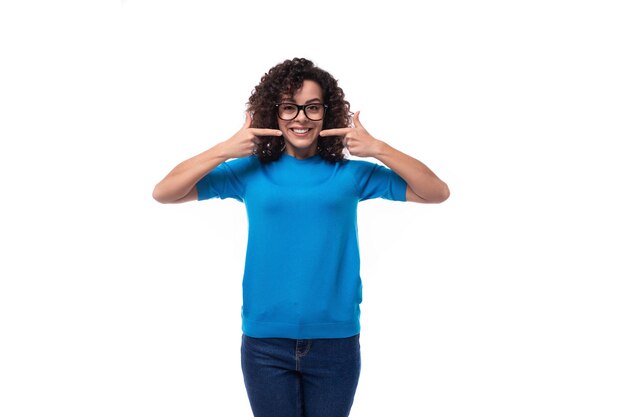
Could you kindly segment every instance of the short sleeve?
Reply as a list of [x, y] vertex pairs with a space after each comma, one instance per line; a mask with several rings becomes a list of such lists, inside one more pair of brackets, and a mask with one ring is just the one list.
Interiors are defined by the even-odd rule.
[[196, 185], [196, 189], [198, 194], [198, 200], [204, 200], [218, 197], [221, 199], [232, 198], [242, 202], [245, 197], [245, 180], [247, 176], [251, 171], [253, 163], [252, 158], [257, 159], [253, 157], [236, 159], [225, 162], [219, 165], [213, 170], [200, 179]]
[[406, 190], [407, 184], [400, 176], [390, 169], [384, 166], [370, 162], [354, 160], [350, 162], [354, 165], [354, 177], [358, 195], [360, 201], [375, 198], [380, 198], [397, 201], [406, 201]]

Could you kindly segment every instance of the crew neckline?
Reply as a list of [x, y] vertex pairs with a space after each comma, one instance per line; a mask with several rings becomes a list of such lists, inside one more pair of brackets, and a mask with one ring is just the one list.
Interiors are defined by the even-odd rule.
[[319, 154], [315, 154], [309, 157], [304, 159], [300, 159], [290, 155], [286, 153], [283, 153], [281, 157], [287, 157], [288, 160], [291, 160], [298, 163], [302, 163], [313, 162], [318, 160], [321, 158]]

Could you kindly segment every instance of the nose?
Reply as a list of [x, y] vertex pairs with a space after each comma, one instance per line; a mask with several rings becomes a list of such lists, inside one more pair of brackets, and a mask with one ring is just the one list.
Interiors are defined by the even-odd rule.
[[308, 117], [307, 119], [304, 109], [305, 108], [300, 108], [297, 115], [295, 119], [292, 120], [300, 122], [304, 122], [308, 121]]

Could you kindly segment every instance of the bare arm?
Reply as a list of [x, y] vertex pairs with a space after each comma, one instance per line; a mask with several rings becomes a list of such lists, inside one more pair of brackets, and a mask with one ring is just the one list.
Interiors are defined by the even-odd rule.
[[155, 187], [152, 194], [154, 199], [161, 203], [179, 203], [197, 200], [197, 191], [195, 187], [199, 180], [223, 162], [232, 158], [243, 157], [251, 155], [259, 141], [256, 135], [268, 135], [281, 136], [282, 131], [274, 129], [250, 128], [252, 120], [249, 113], [246, 113], [246, 121], [241, 129], [232, 137], [195, 156], [180, 163], [161, 180]]
[[444, 201], [448, 198], [450, 193], [447, 184], [439, 179], [427, 166], [418, 160], [392, 147], [381, 140], [377, 147], [377, 151], [374, 157], [378, 159], [395, 172], [406, 181], [407, 185], [406, 196], [407, 201], [426, 203], [440, 203]]
[[220, 143], [210, 149], [180, 163], [158, 183], [155, 187], [152, 195], [155, 200], [161, 203], [180, 203], [190, 201], [197, 200], [197, 192], [195, 186], [198, 181], [214, 169], [220, 164], [228, 159], [225, 155]]
[[354, 128], [329, 129], [321, 132], [320, 136], [337, 135], [344, 135], [344, 144], [352, 155], [363, 157], [373, 157], [379, 160], [404, 179], [407, 184], [406, 201], [425, 203], [440, 203], [446, 200], [450, 193], [447, 184], [437, 177], [425, 164], [414, 158], [371, 136], [363, 127], [359, 119], [359, 111], [354, 116]]

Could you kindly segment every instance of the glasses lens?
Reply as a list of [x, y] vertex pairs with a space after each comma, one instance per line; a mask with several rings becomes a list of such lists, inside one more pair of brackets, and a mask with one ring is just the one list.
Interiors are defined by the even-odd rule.
[[287, 103], [285, 104], [280, 104], [278, 107], [278, 115], [281, 119], [286, 120], [290, 120], [296, 117], [296, 116], [298, 112], [298, 108], [296, 105]]
[[316, 121], [318, 121], [322, 119], [324, 115], [324, 106], [321, 104], [311, 104], [304, 107], [305, 113], [307, 117], [311, 120]]

